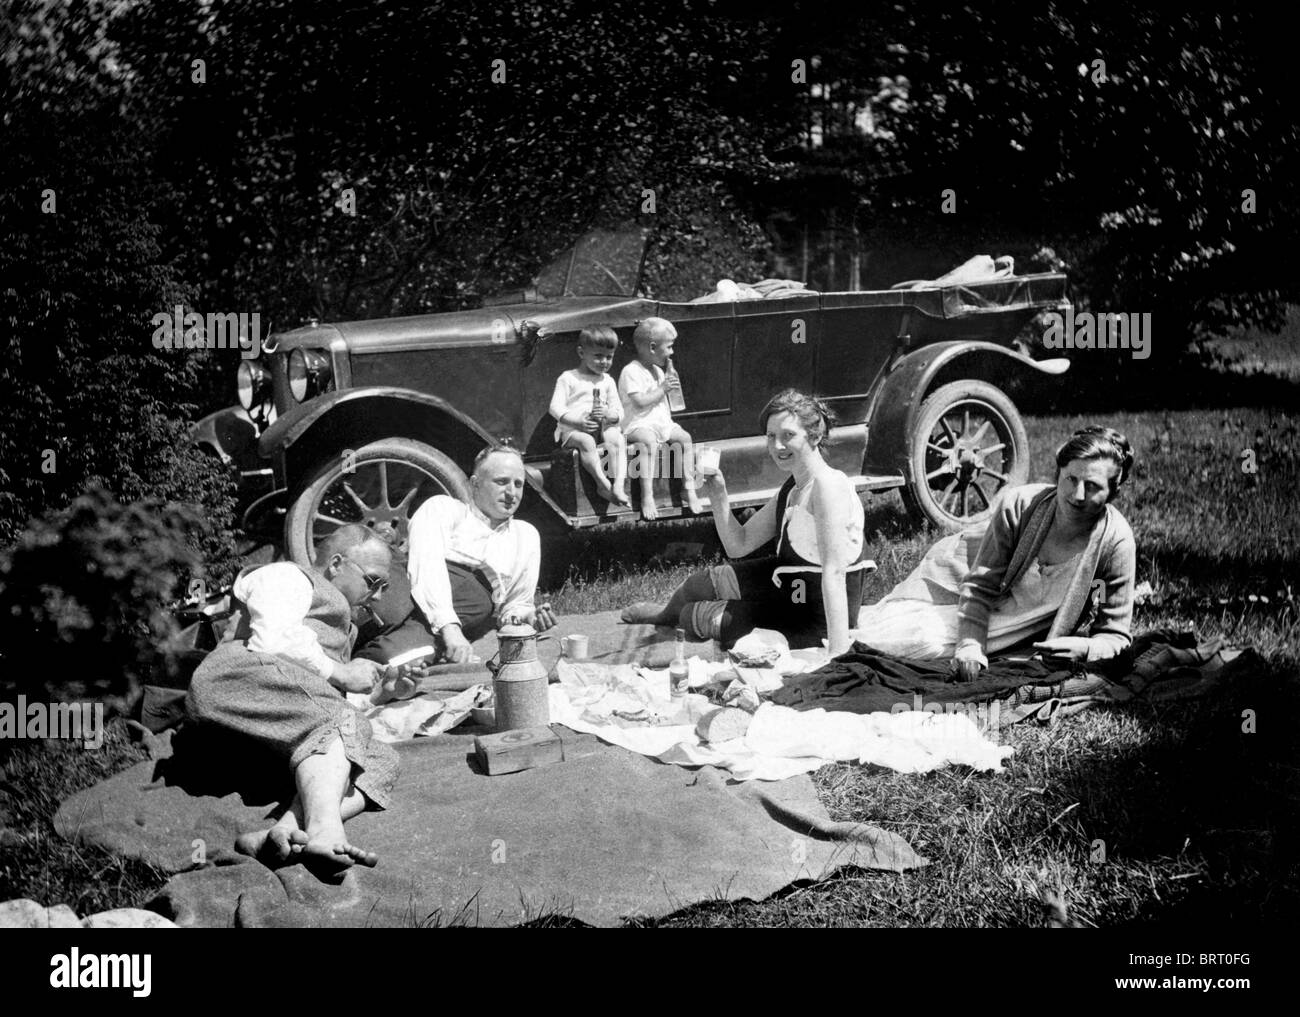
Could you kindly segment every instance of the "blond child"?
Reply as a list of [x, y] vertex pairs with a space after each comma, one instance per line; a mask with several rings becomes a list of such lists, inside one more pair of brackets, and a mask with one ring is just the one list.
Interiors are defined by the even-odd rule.
[[[557, 380], [549, 412], [558, 421], [554, 439], [563, 447], [577, 448], [584, 468], [595, 479], [600, 496], [615, 504], [628, 505], [626, 451], [624, 436], [618, 425], [624, 414], [617, 388], [609, 373], [619, 342], [615, 331], [606, 325], [581, 330], [578, 341], [579, 367], [564, 372]], [[612, 461], [613, 483], [606, 475], [601, 452]]]
[[670, 362], [677, 333], [672, 324], [663, 318], [651, 317], [638, 323], [633, 336], [637, 359], [629, 362], [621, 372], [618, 389], [625, 411], [622, 428], [628, 444], [642, 446], [640, 475], [642, 516], [647, 520], [657, 519], [653, 486], [660, 444], [671, 443], [679, 446], [687, 504], [692, 513], [701, 513], [704, 507], [696, 491], [692, 437], [672, 419], [669, 404], [669, 393], [680, 390], [680, 381]]

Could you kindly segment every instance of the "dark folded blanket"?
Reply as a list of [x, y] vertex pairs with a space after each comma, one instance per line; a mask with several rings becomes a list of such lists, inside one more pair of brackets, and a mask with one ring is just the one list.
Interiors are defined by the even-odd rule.
[[892, 710], [900, 703], [914, 709], [917, 703], [962, 704], [1001, 702], [1009, 711], [1002, 714], [1004, 724], [1036, 715], [1045, 720], [1063, 706], [1075, 708], [1102, 702], [1121, 702], [1136, 698], [1172, 698], [1200, 694], [1216, 683], [1224, 665], [1239, 657], [1239, 651], [1224, 650], [1221, 639], [1198, 645], [1195, 632], [1158, 629], [1139, 634], [1127, 652], [1100, 667], [1052, 668], [1040, 660], [993, 658], [975, 682], [955, 682], [946, 661], [909, 660], [881, 653], [861, 643], [819, 669], [787, 679], [783, 687], [772, 694], [772, 702], [799, 710], [819, 709], [863, 713]]

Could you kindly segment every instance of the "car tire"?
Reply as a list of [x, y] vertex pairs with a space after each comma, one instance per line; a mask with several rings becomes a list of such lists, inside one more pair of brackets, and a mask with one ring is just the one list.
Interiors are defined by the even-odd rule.
[[325, 461], [300, 484], [290, 502], [285, 521], [286, 556], [300, 565], [312, 565], [315, 545], [342, 523], [363, 523], [385, 534], [397, 554], [405, 554], [409, 519], [422, 502], [435, 494], [446, 494], [468, 503], [471, 497], [468, 478], [450, 457], [425, 443], [405, 438], [390, 438], [372, 442], [356, 450], [353, 470], [345, 473], [342, 454]]
[[1028, 438], [1020, 415], [1013, 402], [997, 387], [982, 381], [967, 380], [949, 383], [933, 391], [921, 405], [909, 440], [910, 476], [901, 493], [908, 510], [918, 521], [929, 520], [944, 530], [955, 531], [988, 518], [998, 494], [1005, 488], [1026, 483], [1029, 471]]

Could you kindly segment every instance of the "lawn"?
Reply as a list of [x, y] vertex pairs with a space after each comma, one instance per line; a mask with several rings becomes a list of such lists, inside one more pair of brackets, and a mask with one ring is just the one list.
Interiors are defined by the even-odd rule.
[[[919, 776], [835, 763], [814, 775], [821, 795], [834, 819], [869, 822], [904, 834], [933, 864], [903, 876], [847, 868], [764, 901], [703, 902], [652, 924], [667, 926], [1040, 925], [1049, 913], [1081, 926], [1279, 919], [1295, 908], [1300, 887], [1290, 843], [1297, 815], [1297, 675], [1300, 670], [1300, 512], [1300, 415], [1270, 409], [1110, 415], [1105, 422], [1127, 433], [1137, 453], [1135, 472], [1119, 503], [1136, 533], [1139, 549], [1138, 581], [1151, 583], [1156, 596], [1136, 609], [1136, 629], [1174, 625], [1255, 649], [1261, 660], [1214, 696], [1197, 702], [1101, 709], [1044, 728], [1022, 725], [1003, 735], [1017, 749], [1004, 774], [985, 776], [959, 767]], [[49, 827], [59, 799], [140, 757], [117, 729], [98, 755], [58, 745], [24, 747], [4, 760], [0, 845], [0, 899], [27, 895], [47, 904], [66, 902], [79, 912], [144, 903], [162, 882], [159, 872], [63, 843]], [[561, 612], [592, 611], [666, 594], [690, 569], [720, 553], [709, 522], [675, 522], [575, 536], [547, 550], [563, 579], [551, 589], [551, 602]], [[874, 601], [913, 567], [936, 533], [914, 528], [894, 494], [868, 500], [867, 533], [878, 568], [866, 596]], [[1088, 417], [1040, 417], [1027, 419], [1037, 480], [1051, 480], [1055, 446]], [[1244, 732], [1244, 710], [1254, 711], [1255, 733]], [[671, 543], [686, 560], [664, 558]]]

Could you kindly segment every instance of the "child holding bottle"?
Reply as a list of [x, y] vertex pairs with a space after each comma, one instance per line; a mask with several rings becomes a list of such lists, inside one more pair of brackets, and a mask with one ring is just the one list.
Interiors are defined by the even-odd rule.
[[[563, 447], [572, 447], [578, 450], [583, 467], [595, 479], [600, 496], [615, 504], [628, 506], [626, 451], [624, 435], [618, 426], [624, 415], [618, 389], [609, 373], [619, 343], [617, 335], [610, 326], [596, 326], [580, 331], [578, 343], [579, 367], [563, 372], [557, 380], [549, 412], [558, 421], [554, 439]], [[612, 462], [612, 483], [601, 461], [603, 452]]]

